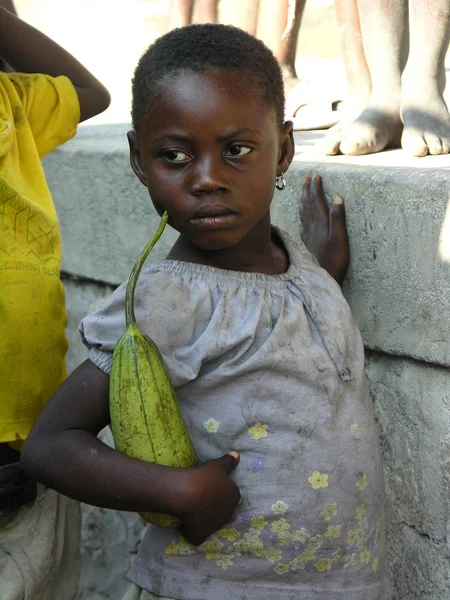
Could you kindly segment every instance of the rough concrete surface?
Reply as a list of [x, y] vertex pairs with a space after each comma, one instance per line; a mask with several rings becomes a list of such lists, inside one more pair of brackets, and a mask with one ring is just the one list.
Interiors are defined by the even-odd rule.
[[367, 369], [382, 446], [386, 478], [386, 510], [389, 565], [395, 589], [395, 600], [448, 600], [450, 596], [450, 533], [449, 529], [450, 489], [450, 371], [445, 368], [428, 365], [414, 361], [368, 352]]
[[[450, 229], [450, 157], [409, 159], [400, 150], [352, 160], [348, 157], [323, 158], [314, 153], [313, 145], [320, 132], [297, 136], [297, 155], [287, 177], [288, 187], [273, 200], [273, 221], [299, 237], [298, 200], [304, 175], [321, 172], [328, 198], [336, 192], [345, 198], [352, 257], [344, 292], [361, 329], [367, 351], [367, 368], [385, 463], [387, 499], [388, 560], [395, 587], [394, 600], [446, 600], [450, 598], [449, 484], [450, 476], [450, 323]], [[101, 304], [113, 288], [128, 276], [132, 263], [157, 226], [158, 222], [145, 189], [138, 183], [129, 166], [125, 135], [127, 126], [101, 127], [82, 129], [80, 136], [45, 159], [46, 173], [61, 220], [63, 240], [63, 266], [69, 316], [68, 334], [71, 346], [68, 357], [69, 371], [87, 356], [76, 330], [81, 317]], [[83, 507], [83, 573], [78, 600], [121, 599], [126, 582], [124, 576], [147, 525], [136, 515]], [[152, 259], [162, 258], [176, 235], [167, 231], [157, 247]], [[101, 437], [111, 445], [111, 433], [105, 429]]]

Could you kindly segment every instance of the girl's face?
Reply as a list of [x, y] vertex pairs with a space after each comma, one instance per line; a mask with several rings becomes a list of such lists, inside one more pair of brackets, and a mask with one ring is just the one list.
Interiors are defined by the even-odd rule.
[[177, 74], [168, 78], [149, 113], [141, 124], [138, 141], [133, 133], [129, 136], [132, 167], [139, 178], [148, 188], [153, 203], [160, 214], [166, 209], [170, 216], [169, 223], [194, 245], [203, 250], [217, 250], [229, 248], [241, 242], [250, 232], [263, 235], [270, 230], [269, 208], [273, 195], [276, 176], [286, 171], [293, 157], [294, 147], [291, 122], [285, 123], [281, 132], [276, 120], [276, 109], [261, 100], [258, 89], [252, 91], [252, 82], [233, 72], [211, 70], [203, 73], [190, 72]]

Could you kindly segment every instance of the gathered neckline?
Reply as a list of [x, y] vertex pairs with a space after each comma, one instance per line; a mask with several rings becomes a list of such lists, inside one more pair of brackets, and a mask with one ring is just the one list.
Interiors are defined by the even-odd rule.
[[171, 259], [166, 259], [154, 264], [150, 265], [146, 270], [152, 271], [165, 270], [177, 273], [200, 277], [210, 280], [216, 281], [237, 280], [250, 284], [263, 283], [284, 283], [292, 278], [296, 274], [298, 277], [298, 259], [296, 255], [298, 251], [294, 242], [287, 233], [275, 226], [271, 226], [285, 248], [289, 261], [288, 269], [284, 273], [276, 274], [268, 274], [253, 272], [229, 270], [202, 264]]

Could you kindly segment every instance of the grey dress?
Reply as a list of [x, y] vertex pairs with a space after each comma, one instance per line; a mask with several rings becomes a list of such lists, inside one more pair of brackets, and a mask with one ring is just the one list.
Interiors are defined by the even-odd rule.
[[[380, 451], [364, 368], [364, 352], [360, 334], [338, 285], [318, 264], [305, 247], [299, 247], [285, 232], [275, 230], [289, 253], [290, 263], [287, 273], [272, 276], [223, 270], [189, 263], [168, 260], [149, 266], [141, 276], [137, 289], [136, 310], [139, 327], [156, 342], [166, 362], [185, 419], [200, 460], [217, 457], [234, 448], [241, 453], [240, 464], [232, 475], [243, 496], [231, 522], [198, 547], [189, 545], [176, 530], [149, 526], [137, 556], [127, 576], [138, 587], [161, 596], [183, 600], [383, 600], [391, 597], [385, 566], [384, 521], [384, 486]], [[124, 283], [100, 310], [84, 318], [80, 328], [92, 361], [108, 374], [114, 345], [124, 330]]]

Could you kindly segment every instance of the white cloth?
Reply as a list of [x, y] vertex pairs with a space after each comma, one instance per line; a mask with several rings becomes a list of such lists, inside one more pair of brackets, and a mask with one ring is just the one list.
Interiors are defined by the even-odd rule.
[[60, 494], [51, 489], [38, 484], [38, 494], [35, 501], [21, 508], [17, 512], [0, 519], [0, 600], [74, 600], [77, 594], [80, 571], [80, 530], [81, 520], [79, 503]]

